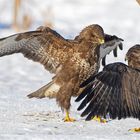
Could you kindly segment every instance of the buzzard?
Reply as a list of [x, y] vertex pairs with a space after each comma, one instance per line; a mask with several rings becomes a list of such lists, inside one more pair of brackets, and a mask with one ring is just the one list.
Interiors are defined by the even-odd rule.
[[[83, 100], [78, 109], [79, 110], [83, 109], [87, 104], [86, 108], [81, 115], [82, 116], [88, 115], [87, 116], [86, 120], [90, 120], [94, 115], [106, 117], [107, 113], [113, 119], [119, 118], [118, 119], [129, 117], [132, 117], [140, 119], [140, 45], [136, 45], [131, 48], [128, 51], [126, 55], [126, 60], [128, 60], [128, 65], [119, 62], [106, 65], [102, 71], [89, 77], [88, 79], [81, 84], [81, 87], [86, 87], [76, 100], [77, 101]], [[140, 131], [140, 127], [136, 129], [132, 129], [135, 131]]]
[[[105, 57], [110, 51], [114, 50], [117, 46], [121, 44], [122, 39], [116, 37], [110, 38], [110, 35], [105, 35], [103, 31], [102, 27], [96, 24], [88, 26], [81, 31], [79, 35], [74, 38], [73, 40], [65, 39], [59, 34], [55, 31], [47, 27], [42, 26], [35, 31], [31, 31], [23, 33], [16, 34], [5, 38], [0, 39], [0, 56], [9, 55], [15, 53], [21, 53], [27, 58], [40, 63], [50, 72], [56, 74], [52, 79], [52, 81], [38, 90], [28, 95], [29, 98], [34, 98], [32, 97], [41, 98], [47, 97], [51, 98], [55, 98], [58, 104], [62, 110], [66, 111], [66, 117], [63, 119], [66, 121], [74, 121], [69, 115], [70, 103], [71, 97], [79, 95], [80, 91], [79, 85], [92, 74], [97, 73], [100, 65], [99, 63], [101, 59]], [[108, 39], [107, 43], [103, 44], [106, 36]]]

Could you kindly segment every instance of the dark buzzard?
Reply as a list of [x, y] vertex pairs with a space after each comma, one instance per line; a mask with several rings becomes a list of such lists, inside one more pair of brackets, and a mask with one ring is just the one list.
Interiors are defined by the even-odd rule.
[[[128, 60], [128, 65], [119, 62], [117, 63], [113, 63], [105, 66], [103, 70], [97, 74], [94, 74], [87, 79], [86, 81], [81, 84], [81, 87], [86, 87], [76, 100], [77, 101], [83, 100], [78, 109], [79, 110], [84, 109], [82, 108], [86, 107], [85, 111], [80, 115], [83, 116], [87, 115], [86, 121], [92, 119], [95, 115], [99, 116], [103, 116], [105, 119], [107, 114], [109, 114], [110, 118], [114, 119], [118, 118], [119, 119], [128, 117], [132, 117], [140, 119], [140, 45], [136, 45], [129, 49], [126, 55], [126, 60]], [[137, 128], [136, 131], [140, 130], [140, 128]]]
[[[86, 79], [90, 76], [98, 72], [100, 64], [100, 60], [105, 57], [108, 53], [116, 48], [121, 43], [122, 39], [116, 37], [110, 38], [111, 36], [105, 34], [101, 26], [95, 24], [87, 27], [82, 30], [78, 36], [76, 36], [74, 40], [65, 39], [55, 31], [47, 27], [41, 27], [37, 30], [23, 33], [16, 34], [5, 38], [0, 39], [0, 56], [9, 55], [15, 53], [21, 53], [27, 58], [40, 63], [50, 72], [55, 74], [51, 82], [46, 85], [38, 90], [28, 95], [29, 98], [35, 97], [38, 98], [45, 98], [43, 97], [55, 98], [61, 108], [66, 111], [66, 116], [65, 121], [73, 121], [69, 116], [70, 103], [71, 97], [79, 95], [80, 91], [79, 85]], [[106, 36], [108, 39], [107, 44], [103, 44]]]

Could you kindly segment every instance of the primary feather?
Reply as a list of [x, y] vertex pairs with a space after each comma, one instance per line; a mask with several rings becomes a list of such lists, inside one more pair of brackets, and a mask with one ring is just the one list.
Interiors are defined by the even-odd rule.
[[[78, 96], [78, 101], [83, 100], [81, 104], [78, 109], [82, 109], [88, 104], [81, 116], [83, 116], [87, 115], [86, 121], [92, 119], [94, 115], [106, 117], [108, 113], [112, 119], [118, 118], [119, 119], [128, 117], [132, 117], [140, 119], [140, 45], [136, 45], [129, 49], [126, 55], [126, 59], [128, 60], [128, 66], [124, 64], [119, 62], [106, 65], [103, 70], [97, 74], [90, 77], [83, 83], [82, 83], [81, 87], [85, 87], [84, 97], [79, 99], [79, 97], [83, 95], [82, 94]], [[90, 99], [86, 100], [89, 95]], [[99, 83], [98, 85], [95, 83]]]

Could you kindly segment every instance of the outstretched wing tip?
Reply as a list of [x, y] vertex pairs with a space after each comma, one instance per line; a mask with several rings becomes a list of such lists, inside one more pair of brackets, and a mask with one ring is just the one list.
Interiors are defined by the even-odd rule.
[[[98, 78], [98, 74], [96, 77], [96, 80], [100, 80], [102, 84], [97, 88], [95, 90], [93, 86], [95, 94], [92, 95], [92, 99], [95, 99], [90, 101], [86, 103], [89, 103], [87, 108], [85, 104], [81, 104], [79, 108], [80, 111], [84, 108], [86, 109], [82, 112], [81, 117], [87, 116], [86, 119], [87, 121], [92, 119], [95, 115], [104, 116], [108, 114], [109, 112], [110, 118], [115, 119], [120, 119], [130, 117], [140, 119], [140, 109], [139, 86], [138, 86], [140, 83], [138, 79], [140, 78], [140, 71], [138, 71], [122, 63], [117, 62], [119, 63], [113, 63], [106, 66], [105, 67], [103, 71], [106, 76], [111, 78], [104, 79], [101, 74]], [[100, 89], [103, 83], [108, 90], [105, 91], [104, 88], [101, 90]], [[127, 91], [123, 90], [123, 89], [127, 88], [128, 89]], [[133, 85], [134, 81], [136, 81], [135, 85]], [[122, 101], [125, 100], [125, 105]], [[108, 74], [105, 73], [107, 72]], [[88, 97], [88, 92], [87, 95]], [[82, 102], [83, 103], [84, 99]]]

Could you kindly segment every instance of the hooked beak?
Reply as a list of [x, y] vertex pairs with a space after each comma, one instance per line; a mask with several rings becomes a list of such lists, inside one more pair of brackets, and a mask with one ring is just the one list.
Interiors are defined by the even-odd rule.
[[101, 44], [105, 43], [104, 39], [98, 39], [99, 43]]

